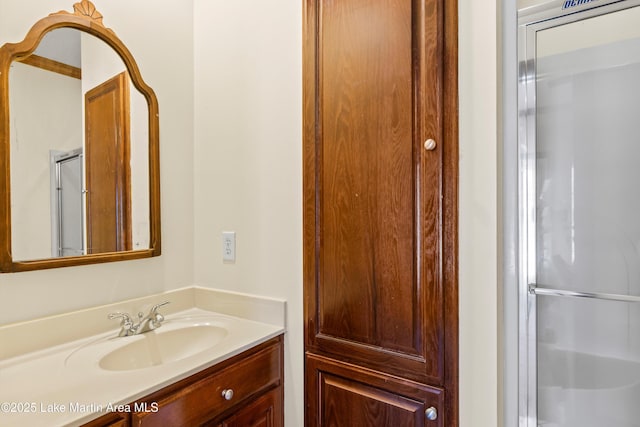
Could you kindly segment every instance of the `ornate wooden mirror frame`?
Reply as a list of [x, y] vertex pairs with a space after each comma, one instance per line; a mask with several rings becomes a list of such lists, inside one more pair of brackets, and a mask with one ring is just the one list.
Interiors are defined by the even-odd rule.
[[[90, 1], [84, 0], [74, 5], [74, 12], [59, 11], [40, 20], [31, 28], [22, 42], [16, 43], [7, 43], [0, 47], [0, 272], [13, 272], [81, 265], [146, 258], [161, 255], [160, 211], [159, 144], [159, 120], [157, 99], [152, 89], [144, 82], [134, 58], [127, 48], [111, 29], [106, 28], [102, 22], [102, 16]], [[11, 184], [10, 161], [11, 151], [9, 97], [9, 71], [11, 63], [31, 55], [47, 32], [63, 27], [77, 29], [97, 37], [113, 49], [123, 61], [128, 71], [132, 85], [143, 95], [147, 102], [149, 139], [148, 153], [149, 157], [149, 248], [140, 250], [132, 250], [56, 258], [50, 258], [15, 262], [12, 256], [11, 195]]]

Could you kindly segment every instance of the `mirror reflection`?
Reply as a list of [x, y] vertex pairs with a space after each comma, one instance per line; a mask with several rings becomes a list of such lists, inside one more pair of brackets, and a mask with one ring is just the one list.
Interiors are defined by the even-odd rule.
[[9, 76], [12, 256], [19, 261], [146, 249], [150, 248], [148, 116], [148, 106], [145, 98], [131, 83], [125, 64], [117, 53], [103, 41], [92, 35], [73, 28], [60, 28], [47, 32], [32, 55], [12, 61]]

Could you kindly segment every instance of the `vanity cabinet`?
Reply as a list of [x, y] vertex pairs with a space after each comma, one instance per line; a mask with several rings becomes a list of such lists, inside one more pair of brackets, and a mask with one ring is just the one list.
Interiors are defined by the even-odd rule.
[[283, 427], [283, 338], [281, 336], [250, 349], [232, 358], [166, 387], [129, 405], [136, 410], [130, 412], [130, 426], [135, 427], [198, 426], [250, 426]]
[[99, 418], [87, 423], [82, 426], [84, 427], [129, 427], [130, 423], [129, 414], [125, 413], [109, 413]]
[[306, 426], [452, 426], [458, 426], [457, 179], [457, 0], [304, 0], [303, 60], [304, 262]]

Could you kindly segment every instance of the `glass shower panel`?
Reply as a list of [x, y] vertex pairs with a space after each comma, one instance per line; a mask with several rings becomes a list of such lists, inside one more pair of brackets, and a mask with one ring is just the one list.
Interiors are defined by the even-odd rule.
[[[640, 109], [640, 38], [632, 38], [594, 46], [566, 46], [566, 50], [551, 49], [558, 40], [546, 34], [558, 30], [554, 29], [538, 32], [536, 83], [536, 212], [537, 282], [539, 286], [581, 291], [632, 294], [640, 295]], [[578, 26], [575, 32], [582, 31], [583, 21], [562, 27]]]
[[538, 346], [538, 425], [546, 427], [600, 427], [604, 426], [633, 427], [640, 425], [640, 334], [637, 326], [640, 319], [640, 305], [623, 302], [541, 296], [538, 300], [539, 309], [546, 313], [538, 319], [540, 331]]
[[[543, 291], [536, 297], [537, 369], [537, 409], [538, 427], [584, 427], [608, 425], [620, 427], [640, 426], [640, 302], [610, 301], [607, 297], [622, 298], [640, 295], [640, 30], [640, 8], [634, 7], [536, 32], [535, 79], [535, 287], [562, 291], [565, 296], [544, 296]], [[593, 297], [588, 299], [566, 296], [572, 292]]]
[[640, 425], [640, 334], [638, 328], [640, 321], [640, 307], [638, 303], [544, 296], [539, 296], [537, 301], [538, 309], [546, 315], [538, 317], [539, 338], [538, 349], [538, 427], [636, 427]]

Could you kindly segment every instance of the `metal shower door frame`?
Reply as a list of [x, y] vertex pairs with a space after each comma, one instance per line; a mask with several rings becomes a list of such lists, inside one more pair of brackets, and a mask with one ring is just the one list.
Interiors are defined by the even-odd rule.
[[519, 427], [537, 427], [537, 342], [536, 295], [543, 295], [617, 300], [622, 301], [640, 301], [638, 297], [620, 295], [574, 292], [536, 287], [536, 41], [536, 35], [539, 31], [640, 5], [640, 0], [555, 0], [541, 5], [525, 8], [518, 11], [517, 55], [518, 59], [518, 113], [517, 182], [518, 226], [517, 262], [518, 300], [518, 416]]
[[[81, 176], [82, 200], [80, 208], [80, 212], [81, 221], [80, 228], [84, 229], [85, 216], [84, 199], [84, 154], [82, 148], [72, 150], [63, 152], [61, 151], [51, 150], [50, 154], [51, 170], [51, 188], [52, 236], [52, 257], [63, 257], [62, 237], [64, 233], [62, 214], [61, 175], [61, 164], [68, 161], [76, 160], [80, 162], [80, 166], [82, 170]], [[85, 245], [85, 237], [83, 231], [81, 251], [84, 251]]]

